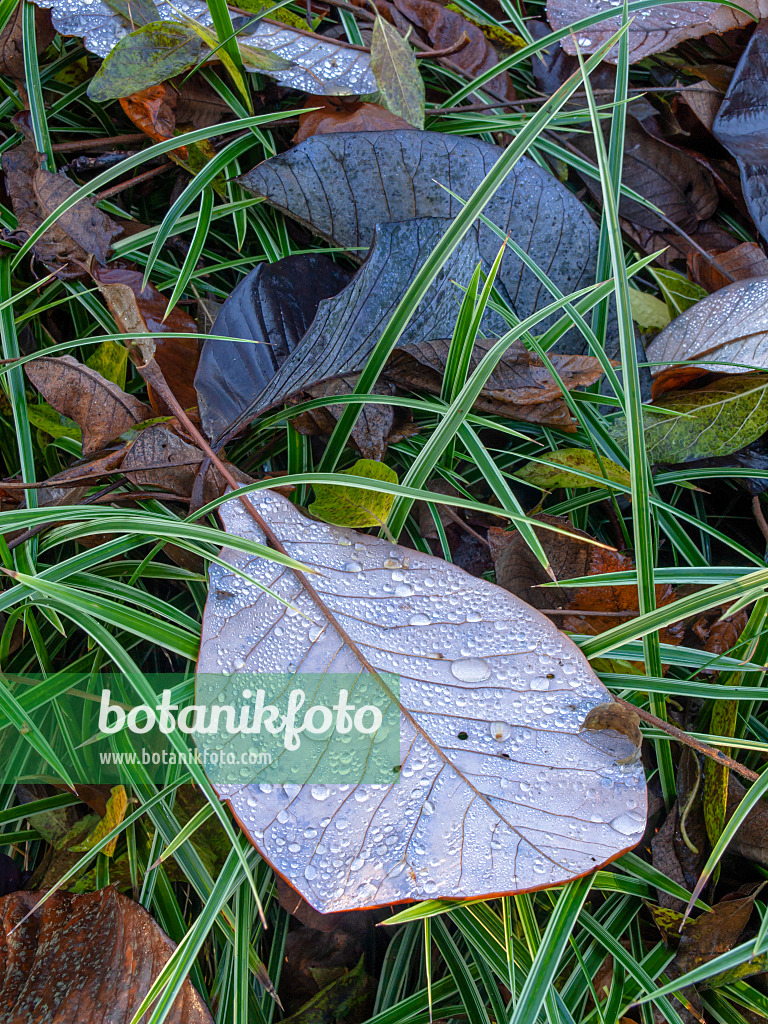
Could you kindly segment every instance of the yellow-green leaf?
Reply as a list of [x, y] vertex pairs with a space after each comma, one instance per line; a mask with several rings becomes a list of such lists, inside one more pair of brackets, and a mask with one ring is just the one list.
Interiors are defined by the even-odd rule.
[[629, 472], [624, 468], [606, 457], [598, 458], [594, 452], [588, 449], [570, 448], [551, 453], [546, 456], [548, 462], [558, 464], [553, 466], [535, 462], [530, 463], [515, 474], [519, 479], [543, 490], [552, 490], [560, 487], [583, 488], [596, 488], [601, 486], [600, 482], [587, 478], [584, 473], [603, 478], [604, 482], [603, 486], [608, 486], [613, 482], [629, 487], [631, 480]]
[[371, 66], [382, 96], [388, 109], [419, 129], [423, 129], [425, 116], [425, 87], [413, 52], [407, 40], [381, 17], [377, 15], [371, 42]]
[[[386, 493], [343, 485], [316, 484], [315, 489], [316, 499], [309, 507], [309, 511], [324, 522], [347, 527], [367, 527], [382, 526], [386, 521], [394, 500], [394, 495]], [[361, 459], [343, 473], [394, 483], [398, 482], [397, 474], [387, 465], [375, 460]]]
[[[118, 785], [111, 789], [111, 795], [106, 806], [106, 813], [93, 830], [82, 842], [70, 848], [70, 852], [86, 852], [91, 849], [105, 836], [124, 820], [127, 807], [127, 796], [124, 786]], [[101, 852], [110, 857], [114, 855], [118, 837], [114, 837]]]
[[125, 346], [109, 338], [100, 344], [86, 362], [87, 366], [94, 370], [107, 380], [124, 390], [126, 385], [128, 352]]
[[661, 329], [671, 322], [671, 316], [667, 304], [651, 294], [634, 289], [630, 289], [630, 305], [633, 320], [643, 329]]

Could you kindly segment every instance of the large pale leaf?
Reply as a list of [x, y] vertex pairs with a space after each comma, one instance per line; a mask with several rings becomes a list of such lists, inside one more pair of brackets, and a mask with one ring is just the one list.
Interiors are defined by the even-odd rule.
[[220, 310], [210, 332], [213, 337], [204, 344], [195, 380], [202, 423], [208, 435], [215, 439], [223, 433], [229, 423], [244, 411], [269, 382], [287, 356], [299, 343], [315, 317], [320, 301], [336, 294], [349, 282], [350, 273], [327, 257], [312, 254], [291, 256], [274, 263], [261, 263], [237, 285]]
[[[753, 442], [768, 429], [768, 373], [745, 373], [736, 375], [725, 375], [697, 390], [669, 391], [643, 411], [646, 451], [651, 462], [681, 463], [697, 459], [729, 455]], [[622, 416], [612, 430], [614, 438], [626, 448], [626, 424]]]
[[[455, 218], [462, 206], [446, 189], [467, 200], [503, 152], [500, 148], [466, 137], [413, 131], [342, 133], [312, 137], [292, 149], [263, 162], [240, 180], [244, 186], [333, 243], [351, 249], [370, 246], [376, 224], [425, 217]], [[484, 210], [486, 217], [507, 233], [566, 294], [594, 281], [598, 234], [587, 210], [561, 183], [525, 156], [517, 162]], [[547, 290], [515, 255], [505, 254], [496, 284], [522, 319], [552, 300]], [[499, 237], [487, 227], [480, 226], [480, 253], [490, 266], [501, 245]], [[559, 342], [559, 351], [586, 351], [582, 337], [573, 332]], [[607, 351], [613, 358], [618, 346], [611, 334]]]
[[658, 374], [664, 369], [664, 364], [685, 360], [697, 366], [729, 372], [743, 372], [744, 368], [768, 368], [768, 276], [737, 281], [702, 299], [671, 322], [647, 347], [648, 358], [653, 364], [651, 373]]
[[[448, 226], [447, 219], [423, 218], [401, 223], [387, 223], [379, 225], [368, 259], [351, 281], [338, 295], [318, 302], [317, 314], [301, 341], [290, 353], [274, 375], [236, 422], [242, 423], [313, 385], [328, 379], [354, 373], [362, 368], [411, 281]], [[400, 338], [399, 346], [420, 345], [445, 333], [446, 326], [455, 322], [463, 295], [460, 285], [467, 287], [480, 260], [476, 233], [469, 233], [459, 244], [428, 290]], [[494, 336], [506, 326], [497, 314], [488, 311], [482, 319], [481, 332]]]
[[[752, 23], [751, 15], [764, 18], [768, 12], [767, 0], [739, 0], [738, 6], [749, 14], [721, 4], [684, 0], [633, 12], [628, 34], [630, 60], [634, 62], [654, 53], [671, 49], [686, 39], [696, 39], [708, 34], [718, 34]], [[553, 29], [560, 29], [584, 18], [604, 12], [616, 11], [616, 0], [548, 0], [547, 17]], [[574, 35], [564, 37], [562, 44], [567, 53], [574, 54], [578, 48], [584, 53], [593, 53], [621, 27], [620, 13]], [[618, 58], [618, 44], [609, 53], [606, 59], [615, 62]]]
[[766, 169], [765, 151], [768, 144], [768, 22], [763, 21], [756, 29], [743, 53], [712, 127], [713, 134], [733, 155], [739, 164], [743, 194], [751, 216], [764, 238], [768, 238], [768, 173]]
[[[310, 521], [283, 496], [266, 491], [250, 497], [290, 553], [321, 574], [313, 576], [326, 603], [377, 671], [400, 675], [402, 765], [396, 783], [313, 785], [219, 784], [219, 790], [262, 855], [316, 908], [326, 912], [431, 897], [469, 897], [541, 888], [590, 872], [639, 842], [645, 826], [646, 792], [641, 765], [615, 763], [630, 752], [624, 736], [579, 731], [589, 711], [610, 697], [574, 644], [540, 614], [504, 590], [443, 561], [352, 530]], [[273, 597], [224, 568], [212, 566], [197, 673], [320, 672], [359, 673], [360, 663], [327, 622], [294, 575], [271, 562], [226, 550], [223, 557], [281, 597]], [[231, 499], [221, 509], [229, 533], [264, 539], [241, 502]]]
[[[370, 55], [366, 52], [309, 32], [304, 32], [268, 19], [262, 19], [257, 26], [238, 38], [241, 43], [268, 51], [293, 63], [293, 67], [282, 70], [255, 69], [268, 74], [284, 86], [323, 95], [367, 94], [376, 92], [377, 87], [370, 65]], [[103, 0], [33, 0], [40, 6], [51, 8], [54, 26], [64, 35], [82, 36], [87, 49], [105, 58], [121, 38], [130, 31], [130, 25]], [[199, 0], [158, 0], [156, 6], [162, 21], [182, 21], [182, 14], [192, 18], [209, 28], [213, 22], [207, 4]]]

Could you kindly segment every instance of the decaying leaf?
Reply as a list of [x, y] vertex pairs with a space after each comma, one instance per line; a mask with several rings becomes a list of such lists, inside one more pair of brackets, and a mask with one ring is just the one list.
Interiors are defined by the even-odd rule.
[[[604, 486], [610, 490], [612, 481], [629, 489], [631, 481], [629, 472], [623, 467], [604, 456], [598, 456], [593, 450], [581, 448], [570, 448], [548, 453], [546, 457], [547, 462], [556, 465], [548, 465], [537, 462], [531, 462], [515, 473], [516, 477], [532, 485], [549, 491], [563, 487], [573, 488], [598, 487]], [[587, 473], [594, 477], [604, 478], [603, 484], [582, 474]]]
[[[246, 423], [262, 412], [322, 381], [355, 373], [363, 367], [380, 336], [382, 327], [393, 313], [414, 276], [449, 223], [432, 217], [408, 222], [379, 224], [369, 257], [348, 285], [334, 297], [320, 300], [315, 318], [297, 346], [288, 354], [277, 371], [229, 429]], [[460, 285], [467, 285], [480, 259], [476, 234], [470, 232], [458, 245], [431, 285], [401, 336], [398, 346], [420, 346], [441, 335], [457, 314], [461, 299]], [[492, 335], [504, 330], [501, 317], [488, 311], [482, 319], [481, 332]]]
[[[462, 206], [446, 189], [467, 200], [500, 156], [501, 149], [470, 138], [441, 133], [388, 131], [344, 133], [312, 137], [292, 149], [267, 160], [240, 179], [244, 186], [333, 243], [358, 252], [371, 245], [376, 224], [427, 217], [454, 218]], [[598, 233], [587, 211], [559, 181], [524, 156], [516, 163], [484, 210], [485, 216], [527, 250], [528, 255], [566, 295], [594, 280]], [[503, 258], [496, 285], [522, 319], [552, 300], [547, 290], [517, 257], [508, 251]], [[488, 268], [500, 249], [500, 238], [484, 225], [479, 229], [479, 251]], [[580, 353], [588, 350], [580, 333], [571, 331], [561, 339], [555, 350]], [[616, 332], [610, 331], [607, 348], [610, 357], [617, 356]]]
[[[698, 389], [666, 392], [652, 405], [644, 407], [643, 418], [647, 456], [653, 462], [682, 463], [707, 457], [730, 455], [754, 441], [768, 429], [768, 373], [725, 374]], [[626, 423], [621, 416], [611, 430], [619, 445], [626, 446]]]
[[[249, 33], [238, 37], [239, 43], [269, 52], [294, 65], [283, 70], [261, 69], [284, 86], [315, 94], [333, 95], [374, 94], [377, 88], [367, 52], [334, 40], [263, 18]], [[87, 48], [102, 57], [107, 57], [121, 38], [127, 35], [132, 26], [103, 0], [93, 0], [89, 3], [69, 0], [34, 0], [42, 7], [51, 7], [54, 27], [63, 35], [82, 36]], [[185, 16], [193, 19], [201, 26], [210, 28], [213, 19], [204, 0], [158, 0], [156, 6], [161, 20], [165, 22], [183, 22]]]
[[195, 66], [200, 59], [203, 49], [202, 41], [190, 27], [174, 22], [159, 21], [142, 26], [119, 40], [88, 85], [88, 95], [93, 101], [102, 103], [128, 96], [156, 85]]
[[[65, 280], [85, 276], [84, 264], [93, 256], [98, 263], [106, 263], [111, 244], [122, 232], [122, 228], [96, 207], [91, 198], [85, 198], [80, 200], [57, 220], [34, 244], [35, 256], [50, 269], [56, 269]], [[31, 235], [45, 218], [54, 211], [77, 190], [78, 186], [63, 173], [51, 173], [40, 166], [40, 159], [32, 142], [27, 139], [19, 146], [2, 154], [2, 162], [6, 187], [18, 224], [18, 231], [24, 237]], [[25, 130], [23, 122], [19, 126]]]
[[[384, 526], [394, 501], [394, 494], [350, 486], [315, 484], [316, 499], [308, 508], [312, 514], [325, 522], [340, 526], [358, 528]], [[368, 459], [361, 459], [343, 473], [397, 484], [398, 477], [395, 471], [384, 463]]]
[[294, 255], [273, 263], [261, 263], [238, 284], [223, 305], [210, 331], [214, 337], [204, 343], [195, 382], [202, 424], [210, 439], [218, 440], [234, 420], [243, 413], [272, 379], [279, 367], [300, 342], [316, 315], [320, 301], [339, 293], [349, 283], [350, 273], [324, 255]]
[[[23, 5], [19, 4], [15, 7], [0, 34], [0, 74], [20, 80], [25, 80], [22, 19]], [[41, 55], [53, 40], [55, 33], [49, 12], [38, 8], [35, 12], [35, 37], [37, 53]]]
[[[742, 55], [726, 95], [713, 124], [713, 134], [736, 158], [741, 174], [742, 192], [751, 216], [764, 238], [768, 238], [768, 178], [766, 174], [764, 154], [768, 143], [768, 132], [766, 70], [768, 66], [768, 21], [762, 21], [756, 29]], [[767, 10], [760, 13], [764, 16], [768, 14]]]
[[606, 730], [611, 730], [627, 737], [634, 746], [634, 750], [621, 763], [632, 763], [639, 758], [643, 739], [639, 724], [640, 720], [637, 714], [629, 708], [613, 700], [592, 709], [585, 718], [582, 728], [588, 731], [599, 732]]
[[[467, 897], [535, 889], [589, 872], [638, 842], [645, 828], [645, 783], [641, 765], [618, 767], [615, 760], [628, 754], [626, 739], [579, 731], [587, 712], [609, 697], [577, 648], [541, 615], [501, 589], [440, 560], [364, 534], [307, 520], [288, 500], [266, 490], [251, 496], [261, 515], [291, 553], [318, 573], [324, 599], [377, 670], [400, 676], [402, 764], [393, 785], [266, 786], [223, 783], [218, 789], [265, 858], [317, 909], [327, 912], [429, 897]], [[220, 681], [234, 672], [287, 671], [299, 663], [303, 672], [360, 672], [360, 664], [323, 617], [296, 577], [271, 562], [225, 550], [224, 557], [280, 597], [281, 601], [225, 569], [212, 565], [198, 670]], [[228, 532], [255, 538], [261, 533], [241, 503], [233, 499], [220, 507]], [[288, 848], [308, 828], [313, 840]], [[284, 601], [301, 613], [287, 616]]]
[[[708, 34], [721, 34], [735, 28], [750, 24], [754, 17], [765, 17], [768, 13], [764, 0], [744, 0], [737, 5], [745, 11], [716, 3], [681, 1], [634, 12], [628, 33], [630, 61], [636, 62], [651, 54], [671, 49], [686, 39], [697, 39]], [[621, 17], [615, 15], [615, 6], [610, 0], [548, 0], [547, 15], [550, 25], [557, 30], [589, 16], [603, 12], [614, 15], [573, 37], [565, 36], [561, 43], [568, 54], [576, 54], [577, 48], [585, 54], [592, 53], [621, 28]], [[614, 62], [618, 61], [618, 46], [614, 46], [605, 59]]]
[[706, 297], [679, 316], [650, 343], [647, 349], [649, 360], [659, 365], [652, 367], [654, 373], [660, 373], [664, 363], [685, 360], [709, 370], [714, 369], [712, 363], [720, 364], [715, 369], [738, 374], [748, 367], [760, 369], [768, 367], [768, 276], [735, 282]]
[[[85, 852], [91, 849], [112, 830], [123, 821], [128, 806], [127, 795], [124, 786], [118, 785], [112, 788], [110, 797], [107, 802], [104, 815], [98, 824], [83, 841], [78, 844], [69, 847], [70, 852]], [[110, 857], [114, 856], [118, 837], [116, 836], [101, 851], [105, 856]]]
[[56, 411], [74, 420], [83, 432], [83, 455], [94, 454], [131, 427], [153, 416], [152, 409], [133, 396], [128, 394], [93, 370], [69, 356], [55, 357], [41, 356], [25, 365], [25, 370], [31, 382]]
[[[736, 833], [729, 847], [730, 852], [735, 853], [764, 866], [768, 866], [768, 801], [760, 799], [753, 807]], [[746, 793], [746, 789], [731, 771], [728, 781], [727, 820], [731, 817]]]
[[688, 272], [693, 281], [712, 292], [728, 286], [732, 281], [768, 276], [768, 258], [758, 244], [753, 242], [743, 242], [734, 248], [724, 252], [713, 251], [709, 253], [711, 260], [707, 260], [701, 253], [691, 252], [687, 259]]
[[389, 110], [418, 129], [423, 129], [425, 114], [425, 87], [412, 49], [407, 40], [381, 17], [377, 14], [371, 44], [371, 65], [381, 94]]
[[[561, 588], [540, 586], [552, 581], [519, 533], [509, 533], [494, 527], [489, 532], [497, 584], [554, 618], [560, 628], [570, 632], [594, 635], [601, 633], [638, 614], [639, 602], [636, 586], [628, 585], [605, 587]], [[572, 527], [568, 519], [541, 514], [532, 519], [569, 531], [570, 537], [545, 529], [535, 529], [536, 535], [543, 546], [556, 580], [563, 580], [634, 568], [632, 559], [617, 552], [593, 545], [589, 535]], [[671, 585], [656, 584], [656, 604], [660, 607], [671, 603], [676, 598]], [[683, 626], [673, 625], [662, 631], [660, 636], [663, 643], [679, 644], [683, 637]]]
[[[143, 908], [111, 887], [94, 893], [79, 895], [57, 892], [38, 908], [43, 892], [18, 892], [2, 898], [0, 906], [0, 1020], [25, 1021], [46, 1024], [129, 1024], [143, 999], [176, 946]], [[213, 1024], [213, 1018], [188, 979], [166, 1017], [167, 1024]], [[33, 914], [20, 923], [31, 910]]]
[[343, 132], [400, 130], [410, 128], [408, 123], [379, 104], [338, 97], [311, 96], [305, 106], [315, 109], [299, 116], [299, 128], [293, 141], [298, 144], [313, 135]]
[[[518, 341], [510, 347], [494, 369], [475, 404], [476, 409], [512, 419], [552, 426], [568, 432], [576, 430], [576, 423], [563, 397], [561, 386], [538, 356]], [[440, 395], [451, 340], [442, 338], [428, 339], [421, 341], [399, 343], [384, 371], [385, 378], [405, 389], [416, 388]], [[599, 360], [591, 356], [569, 355], [555, 352], [549, 359], [567, 391], [593, 384], [603, 374]], [[468, 364], [471, 372], [494, 343], [494, 339], [478, 338]]]

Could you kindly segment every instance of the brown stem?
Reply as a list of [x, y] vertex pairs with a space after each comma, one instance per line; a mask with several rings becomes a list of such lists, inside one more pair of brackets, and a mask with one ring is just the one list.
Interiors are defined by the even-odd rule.
[[718, 750], [699, 740], [680, 729], [625, 700], [621, 698], [614, 698], [620, 705], [635, 712], [643, 721], [660, 729], [681, 743], [690, 747], [721, 765], [734, 771], [751, 781], [756, 781], [760, 776], [744, 765]]
[[768, 524], [763, 513], [759, 495], [754, 495], [752, 502], [752, 507], [753, 513], [760, 530], [768, 544]]
[[137, 144], [150, 141], [146, 133], [135, 133], [114, 136], [106, 138], [73, 140], [65, 142], [52, 144], [53, 153], [81, 152], [87, 150], [109, 148], [113, 146]]
[[175, 166], [169, 161], [159, 166], [148, 170], [132, 178], [117, 184], [107, 189], [93, 197], [95, 202], [103, 201], [121, 192], [128, 188], [153, 178]]
[[459, 39], [453, 45], [437, 50], [424, 50], [415, 55], [417, 59], [432, 58], [441, 58], [458, 52], [466, 47], [470, 41], [469, 37], [466, 32], [463, 32]]

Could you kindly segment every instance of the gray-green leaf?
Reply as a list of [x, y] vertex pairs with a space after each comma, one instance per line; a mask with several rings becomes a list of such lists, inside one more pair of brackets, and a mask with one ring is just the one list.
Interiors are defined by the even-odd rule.
[[153, 0], [105, 0], [106, 4], [113, 10], [122, 16], [131, 27], [138, 27], [162, 20]]
[[[652, 462], [680, 463], [702, 458], [728, 455], [748, 445], [768, 430], [768, 373], [747, 373], [726, 376], [696, 391], [670, 392], [662, 396], [653, 407], [645, 407], [643, 416], [647, 454]], [[615, 439], [626, 448], [626, 422], [623, 418], [615, 424], [612, 432]]]
[[162, 82], [192, 67], [198, 62], [203, 44], [195, 32], [189, 27], [174, 22], [162, 21], [144, 25], [120, 40], [106, 59], [88, 87], [88, 97], [98, 102], [105, 102], [127, 96]]
[[425, 114], [425, 87], [412, 50], [406, 39], [379, 15], [377, 15], [371, 42], [371, 66], [381, 93], [389, 110], [421, 130], [424, 126]]

